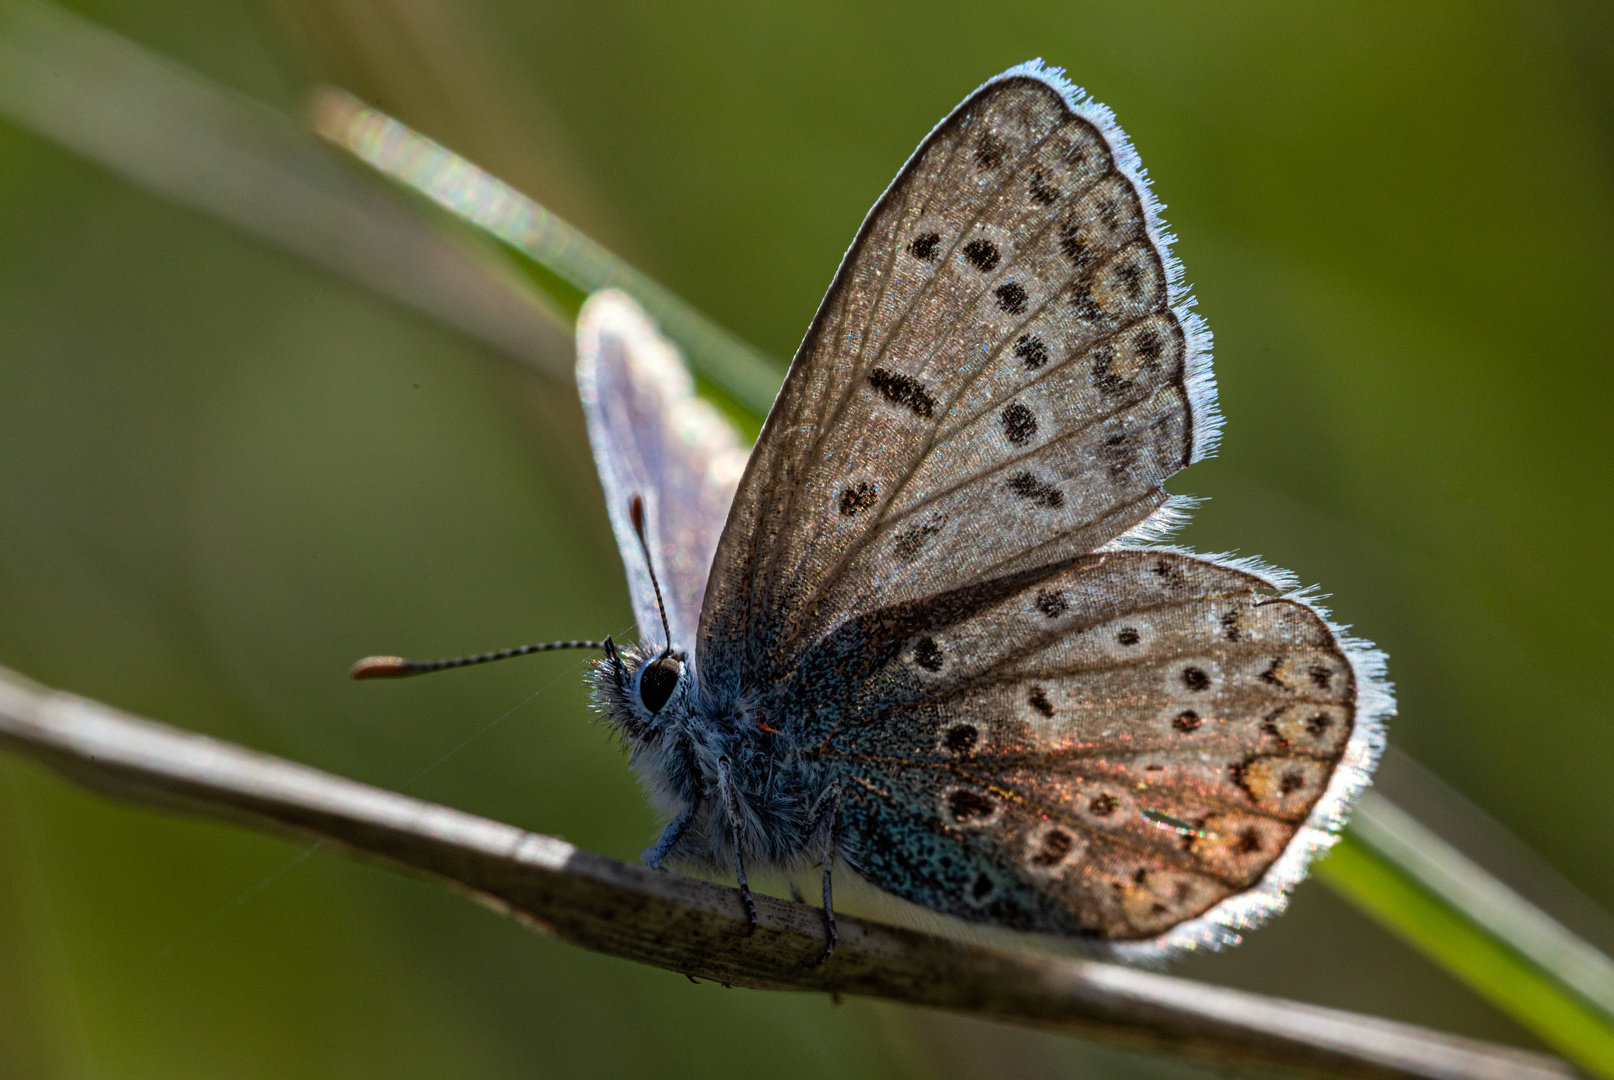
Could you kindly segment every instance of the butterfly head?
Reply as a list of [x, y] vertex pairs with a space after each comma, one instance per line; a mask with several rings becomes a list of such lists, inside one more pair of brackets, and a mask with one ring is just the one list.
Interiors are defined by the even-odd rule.
[[690, 677], [685, 655], [648, 644], [619, 649], [607, 638], [605, 656], [595, 664], [591, 675], [596, 703], [606, 717], [620, 729], [627, 740], [634, 743], [654, 742], [687, 706]]

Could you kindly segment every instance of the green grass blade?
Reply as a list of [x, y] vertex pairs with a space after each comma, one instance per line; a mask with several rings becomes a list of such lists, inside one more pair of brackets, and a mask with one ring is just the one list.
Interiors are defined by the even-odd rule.
[[1609, 1019], [1614, 1019], [1614, 961], [1493, 876], [1377, 790], [1367, 792], [1352, 816], [1351, 829], [1362, 842], [1388, 857], [1423, 886], [1584, 998]]
[[[655, 281], [531, 199], [437, 143], [340, 90], [326, 88], [319, 94], [313, 110], [315, 130], [323, 137], [494, 238], [510, 250], [585, 295], [606, 288], [620, 288], [635, 298], [684, 352], [692, 368], [751, 414], [766, 415], [783, 379], [778, 367]], [[576, 302], [575, 295], [556, 298]]]
[[[1411, 833], [1386, 843], [1384, 820], [1401, 812], [1381, 796], [1364, 800], [1367, 808], [1314, 871], [1329, 887], [1540, 1036], [1549, 1045], [1597, 1075], [1614, 1079], [1614, 1021], [1567, 983], [1561, 965], [1557, 971], [1534, 962], [1508, 941], [1521, 935], [1505, 918], [1476, 919], [1472, 903], [1454, 903], [1430, 869], [1435, 860], [1419, 844], [1424, 839], [1440, 840]], [[1483, 891], [1508, 890], [1472, 863], [1469, 881], [1484, 882]], [[1532, 908], [1538, 920], [1552, 920]]]

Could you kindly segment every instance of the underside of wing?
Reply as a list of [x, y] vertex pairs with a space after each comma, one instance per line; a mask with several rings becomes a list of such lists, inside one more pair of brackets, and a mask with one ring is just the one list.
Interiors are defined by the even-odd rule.
[[786, 679], [807, 649], [851, 612], [934, 595], [958, 586], [1091, 552], [1148, 522], [1168, 504], [1161, 482], [1211, 448], [1216, 430], [1207, 338], [1193, 314], [1142, 171], [1110, 114], [1051, 71], [1034, 64], [1008, 71], [973, 94], [926, 139], [866, 219], [799, 351], [746, 471], [714, 566], [699, 641], [712, 686], [753, 687]]
[[1122, 549], [1086, 556], [1048, 574], [1027, 574], [867, 614], [815, 649], [815, 668], [848, 672], [793, 689], [792, 697], [815, 702], [814, 715], [797, 717], [813, 751], [843, 783], [843, 841], [849, 863], [875, 885], [934, 910], [1001, 927], [1094, 939], [1120, 953], [1140, 956], [1227, 940], [1279, 906], [1313, 852], [1328, 843], [1348, 801], [1370, 773], [1390, 702], [1377, 653], [1344, 638], [1312, 604], [1251, 569], [1162, 549]]
[[633, 499], [642, 499], [647, 543], [663, 587], [674, 646], [692, 647], [707, 575], [748, 454], [726, 421], [709, 405], [695, 397], [692, 380], [675, 351], [633, 301], [620, 292], [606, 291], [591, 297], [579, 314], [577, 376], [591, 443], [615, 535], [621, 551], [641, 640], [660, 638], [660, 616], [649, 571], [631, 520]]

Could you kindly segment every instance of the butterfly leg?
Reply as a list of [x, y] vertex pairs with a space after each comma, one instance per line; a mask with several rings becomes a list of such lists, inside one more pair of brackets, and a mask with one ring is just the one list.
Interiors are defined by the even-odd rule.
[[832, 871], [837, 848], [838, 817], [841, 803], [841, 785], [836, 781], [817, 799], [809, 813], [808, 837], [815, 835], [821, 822], [827, 817], [827, 830], [823, 860], [822, 898], [826, 932], [826, 945], [824, 951], [810, 966], [819, 967], [831, 957], [838, 941], [838, 934], [833, 907], [832, 886]]
[[659, 869], [679, 840], [694, 816], [697, 807], [691, 806], [678, 814], [667, 826], [654, 846], [646, 849], [640, 854], [641, 862], [649, 868]]
[[730, 775], [730, 764], [727, 756], [718, 759], [718, 774], [720, 793], [729, 815], [734, 847], [734, 856], [738, 887], [748, 923], [744, 936], [750, 937], [755, 931], [758, 917], [755, 903], [750, 891], [745, 871], [742, 853], [742, 831], [739, 799]]

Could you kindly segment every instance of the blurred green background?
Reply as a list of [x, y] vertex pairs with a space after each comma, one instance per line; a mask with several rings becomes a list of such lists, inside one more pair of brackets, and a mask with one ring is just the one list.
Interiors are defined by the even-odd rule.
[[[523, 188], [782, 361], [792, 352], [860, 219], [922, 135], [975, 84], [1013, 63], [1042, 55], [1115, 109], [1151, 171], [1215, 340], [1228, 433], [1221, 455], [1176, 479], [1173, 489], [1212, 497], [1183, 538], [1200, 549], [1256, 552], [1326, 587], [1337, 616], [1388, 650], [1401, 705], [1391, 739], [1505, 823], [1604, 907], [1614, 907], [1611, 502], [1614, 388], [1614, 17], [1606, 4], [966, 3], [572, 4], [474, 0], [103, 0], [73, 10], [288, 113], [315, 82], [338, 82]], [[346, 664], [372, 651], [436, 655], [622, 630], [632, 619], [572, 393], [391, 303], [140, 191], [29, 133], [0, 122], [0, 664], [118, 706], [632, 858], [657, 830], [618, 750], [586, 710], [575, 657], [549, 657], [398, 685], [348, 683]], [[432, 885], [278, 840], [103, 802], [13, 758], [0, 758], [0, 1075], [24, 1077], [1041, 1076], [1144, 1077], [1212, 1074], [1144, 1056], [871, 1003], [734, 991], [588, 954], [540, 937]], [[1533, 1038], [1316, 884], [1305, 884], [1288, 913], [1232, 952], [1178, 965], [1190, 976], [1534, 1046]]]

